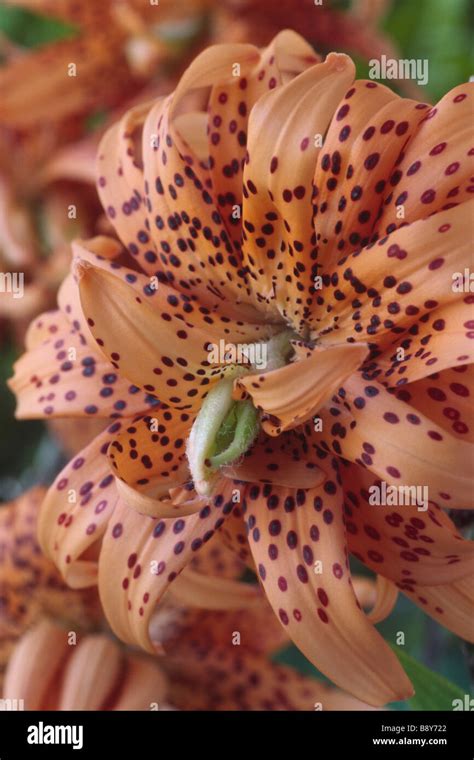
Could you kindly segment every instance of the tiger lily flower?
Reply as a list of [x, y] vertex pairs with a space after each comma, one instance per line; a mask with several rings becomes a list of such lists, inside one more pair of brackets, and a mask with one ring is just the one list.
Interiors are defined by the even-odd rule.
[[[211, 588], [185, 570], [210, 538], [219, 532], [242, 560], [253, 563], [277, 618], [306, 657], [338, 686], [374, 706], [409, 697], [413, 689], [398, 660], [356, 600], [347, 554], [352, 553], [379, 576], [376, 620], [389, 611], [399, 590], [457, 635], [472, 641], [473, 544], [459, 536], [444, 508], [471, 508], [473, 439], [466, 412], [472, 388], [472, 297], [452, 287], [453, 275], [468, 266], [470, 244], [465, 226], [473, 211], [471, 124], [473, 84], [459, 85], [434, 106], [402, 98], [373, 81], [354, 81], [354, 65], [346, 55], [331, 53], [323, 63], [302, 38], [286, 30], [264, 50], [241, 44], [212, 47], [196, 58], [170, 96], [132, 110], [103, 139], [98, 156], [98, 188], [104, 208], [126, 250], [116, 241], [104, 238], [75, 242], [73, 272], [59, 289], [59, 310], [43, 315], [30, 327], [28, 352], [18, 361], [11, 387], [18, 396], [18, 417], [108, 417], [108, 427], [63, 470], [48, 492], [40, 513], [40, 544], [71, 586], [98, 584], [105, 613], [119, 639], [155, 651], [149, 628], [158, 602], [169, 588], [198, 589], [203, 606], [217, 604]], [[429, 495], [424, 513], [415, 505], [373, 506], [371, 487], [426, 485]], [[248, 361], [209, 360], [210, 350], [222, 341], [234, 348], [245, 345]], [[266, 369], [251, 363], [258, 349], [267, 355]]]
[[3, 677], [3, 671], [19, 637], [45, 615], [51, 615], [59, 620], [73, 624], [83, 630], [95, 626], [102, 617], [97, 595], [93, 588], [74, 592], [63, 582], [54, 564], [41, 552], [36, 535], [38, 512], [46, 490], [41, 487], [35, 487], [14, 501], [0, 507], [0, 684]]

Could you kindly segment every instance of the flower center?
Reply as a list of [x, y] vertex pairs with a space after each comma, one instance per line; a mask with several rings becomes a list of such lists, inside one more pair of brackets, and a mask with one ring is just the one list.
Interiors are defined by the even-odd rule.
[[[188, 461], [196, 492], [202, 495], [209, 495], [220, 467], [234, 463], [251, 447], [260, 430], [260, 413], [254, 406], [251, 400], [236, 401], [232, 397], [234, 379], [242, 375], [253, 372], [258, 368], [254, 365], [234, 365], [231, 376], [218, 382], [207, 395], [192, 427], [187, 446]], [[268, 342], [255, 344], [261, 350], [247, 352], [249, 356], [256, 355], [266, 358], [263, 371], [259, 363], [258, 370], [260, 374], [285, 366], [289, 361], [293, 352], [291, 340], [298, 337], [294, 331], [287, 329], [275, 335]]]

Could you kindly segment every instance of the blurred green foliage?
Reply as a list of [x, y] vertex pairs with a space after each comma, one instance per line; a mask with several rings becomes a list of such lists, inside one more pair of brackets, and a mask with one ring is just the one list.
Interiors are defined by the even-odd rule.
[[74, 37], [78, 33], [75, 27], [60, 20], [46, 17], [22, 8], [0, 4], [0, 31], [10, 40], [21, 47], [30, 48], [37, 48], [49, 43]]
[[473, 42], [474, 4], [469, 0], [395, 0], [384, 25], [384, 31], [397, 42], [403, 57], [429, 59], [429, 81], [426, 87], [428, 99], [437, 100], [453, 87], [468, 80], [474, 73], [474, 51]]

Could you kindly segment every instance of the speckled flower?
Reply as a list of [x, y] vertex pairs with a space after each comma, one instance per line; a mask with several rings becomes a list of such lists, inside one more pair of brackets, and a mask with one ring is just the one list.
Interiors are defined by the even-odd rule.
[[[75, 244], [75, 270], [60, 289], [58, 311], [44, 315], [30, 328], [28, 352], [18, 361], [12, 387], [19, 398], [19, 417], [88, 416], [109, 419], [108, 427], [58, 475], [43, 504], [40, 525], [41, 544], [73, 586], [99, 583], [102, 605], [117, 636], [153, 652], [149, 627], [158, 601], [171, 586], [194, 592], [203, 581], [182, 572], [217, 531], [245, 562], [252, 560], [278, 619], [304, 654], [336, 684], [375, 706], [410, 696], [411, 686], [396, 657], [357, 602], [351, 579], [349, 551], [380, 576], [377, 618], [389, 611], [399, 589], [457, 635], [471, 639], [473, 545], [460, 537], [443, 509], [471, 507], [473, 438], [467, 414], [472, 388], [472, 296], [453, 287], [453, 276], [469, 266], [466, 224], [473, 207], [471, 124], [473, 83], [456, 87], [434, 107], [402, 98], [373, 81], [355, 81], [352, 60], [333, 53], [322, 63], [300, 37], [287, 30], [264, 51], [243, 44], [211, 48], [196, 58], [171, 96], [134, 109], [104, 137], [98, 156], [98, 186], [103, 205], [127, 251], [103, 238]], [[430, 506], [372, 506], [369, 487], [384, 482], [392, 486], [427, 486]], [[208, 351], [223, 341], [266, 350], [266, 368], [210, 360]], [[202, 602], [218, 605], [209, 587]]]

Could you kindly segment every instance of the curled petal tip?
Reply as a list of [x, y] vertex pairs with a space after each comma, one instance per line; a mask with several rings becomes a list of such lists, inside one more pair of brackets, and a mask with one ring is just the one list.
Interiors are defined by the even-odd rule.
[[83, 259], [77, 257], [72, 260], [72, 273], [76, 281], [79, 282], [83, 278], [85, 274], [87, 269], [91, 269], [92, 265], [87, 261]]
[[348, 67], [352, 65], [352, 61], [350, 57], [345, 54], [330, 52], [327, 57], [326, 62], [336, 71], [341, 72], [345, 71]]

